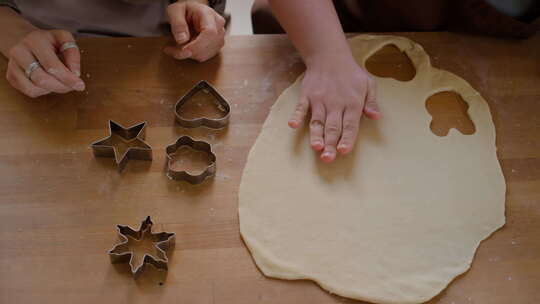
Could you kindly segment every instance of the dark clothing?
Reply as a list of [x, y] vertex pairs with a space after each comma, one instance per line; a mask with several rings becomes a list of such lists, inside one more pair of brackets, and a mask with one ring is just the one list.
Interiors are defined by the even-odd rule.
[[[490, 4], [488, 0], [411, 0], [407, 1], [385, 0], [333, 0], [341, 23], [345, 32], [381, 32], [404, 31], [457, 31], [507, 37], [524, 38], [532, 36], [540, 30], [540, 0], [535, 0], [535, 5], [528, 10], [527, 14], [519, 17], [513, 17], [500, 11]], [[284, 32], [272, 14], [266, 0], [255, 0], [252, 11], [252, 20], [254, 33], [280, 33]]]
[[[166, 9], [169, 4], [177, 1], [163, 0], [89, 0], [85, 1], [67, 0], [0, 0], [0, 6], [7, 6], [12, 8], [37, 27], [43, 29], [63, 29], [79, 35], [118, 36], [159, 36], [168, 35], [170, 31], [166, 16]], [[225, 0], [210, 0], [209, 3], [218, 13], [223, 14], [225, 7]]]
[[335, 6], [345, 31], [350, 32], [399, 31], [438, 31], [443, 30], [469, 32], [488, 35], [522, 38], [530, 37], [540, 30], [540, 5], [538, 5], [522, 20], [511, 17], [501, 12], [483, 0], [421, 1], [364, 0], [357, 3], [363, 15], [357, 16], [352, 14], [344, 1], [334, 0]]

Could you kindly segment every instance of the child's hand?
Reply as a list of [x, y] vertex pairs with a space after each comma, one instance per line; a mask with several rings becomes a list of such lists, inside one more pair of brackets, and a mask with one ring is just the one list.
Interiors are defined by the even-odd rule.
[[[187, 1], [183, 2], [176, 2], [168, 6], [167, 11], [172, 33], [178, 46], [166, 46], [163, 52], [177, 59], [183, 59], [190, 58], [202, 62], [211, 58], [217, 54], [224, 45], [225, 27], [225, 19], [208, 6], [194, 1]], [[192, 33], [197, 34], [192, 37]]]
[[9, 83], [24, 94], [33, 98], [48, 94], [52, 92], [61, 93], [66, 93], [74, 90], [81, 91], [85, 90], [85, 85], [80, 77], [80, 52], [71, 33], [61, 30], [34, 30], [20, 36], [22, 37], [7, 51], [7, 56], [9, 60], [6, 76]]
[[321, 151], [321, 159], [326, 162], [331, 162], [335, 160], [337, 153], [346, 154], [352, 151], [357, 136], [360, 119], [363, 114], [372, 119], [380, 118], [380, 114], [376, 99], [376, 84], [369, 74], [360, 67], [354, 61], [350, 62], [336, 63], [336, 59], [318, 59], [314, 65], [308, 65], [302, 84], [301, 97], [293, 114], [289, 121], [289, 126], [293, 128], [299, 128], [304, 121], [309, 110], [311, 110], [310, 133], [310, 138], [311, 147], [316, 151]]

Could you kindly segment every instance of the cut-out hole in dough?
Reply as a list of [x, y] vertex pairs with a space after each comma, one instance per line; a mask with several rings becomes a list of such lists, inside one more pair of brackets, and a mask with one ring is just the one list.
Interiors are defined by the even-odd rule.
[[383, 47], [367, 59], [365, 63], [366, 69], [372, 74], [379, 77], [389, 77], [401, 81], [410, 81], [416, 76], [416, 70], [409, 57], [405, 53], [400, 51], [395, 45], [390, 44]]
[[463, 134], [468, 135], [475, 133], [475, 126], [467, 112], [469, 107], [467, 103], [462, 99], [460, 95], [454, 92], [446, 91], [437, 93], [428, 98], [426, 102], [426, 109], [432, 115], [432, 120], [430, 124], [430, 128], [433, 133], [438, 136], [446, 136], [451, 128], [455, 128]]

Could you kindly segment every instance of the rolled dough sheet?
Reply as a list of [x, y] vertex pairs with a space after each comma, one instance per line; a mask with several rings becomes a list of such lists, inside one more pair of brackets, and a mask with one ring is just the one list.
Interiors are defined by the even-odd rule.
[[[258, 267], [267, 276], [284, 279], [311, 279], [328, 291], [345, 297], [379, 303], [418, 303], [426, 301], [438, 294], [457, 276], [469, 268], [478, 244], [505, 223], [505, 183], [496, 154], [495, 131], [487, 103], [467, 82], [451, 73], [432, 67], [428, 56], [420, 45], [403, 37], [361, 35], [350, 40], [354, 55], [361, 66], [376, 51], [389, 44], [395, 45], [409, 56], [418, 72], [412, 81], [402, 82], [389, 78], [377, 78], [378, 100], [384, 117], [377, 121], [362, 119], [358, 144], [353, 153], [330, 164], [323, 164], [309, 147], [306, 129], [296, 132], [288, 128], [287, 121], [299, 97], [300, 78], [281, 95], [273, 107], [250, 153], [243, 173], [239, 194], [239, 212], [241, 233]], [[440, 91], [456, 91], [469, 105], [469, 114], [476, 127], [474, 135], [463, 135], [453, 128], [445, 138], [434, 135], [429, 128], [431, 117], [425, 107], [426, 98]]]

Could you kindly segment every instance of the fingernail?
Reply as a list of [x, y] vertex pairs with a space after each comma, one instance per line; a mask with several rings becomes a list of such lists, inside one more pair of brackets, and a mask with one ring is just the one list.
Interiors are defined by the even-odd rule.
[[319, 141], [314, 141], [312, 144], [313, 147], [317, 149], [323, 148], [322, 147], [322, 143]]
[[81, 72], [79, 70], [75, 70], [74, 72], [76, 75], [76, 76], [80, 77], [81, 76]]
[[73, 88], [74, 90], [79, 91], [84, 91], [85, 87], [85, 84], [83, 82], [79, 82], [77, 83], [73, 86]]
[[186, 33], [185, 32], [181, 32], [176, 34], [176, 38], [177, 42], [182, 43], [184, 43], [188, 38]]
[[190, 57], [192, 56], [192, 52], [188, 50], [184, 50], [183, 52], [184, 58]]
[[370, 112], [375, 114], [380, 112], [378, 108], [376, 107], [367, 107], [367, 110]]
[[178, 59], [185, 59], [191, 57], [192, 55], [191, 51], [187, 50], [185, 50], [181, 51], [181, 52], [177, 58]]
[[321, 155], [321, 159], [326, 162], [331, 162], [334, 158], [334, 154], [330, 152], [325, 152]]
[[339, 149], [341, 153], [342, 152], [345, 150], [347, 150], [348, 147], [345, 145], [339, 145], [338, 147], [338, 151]]

